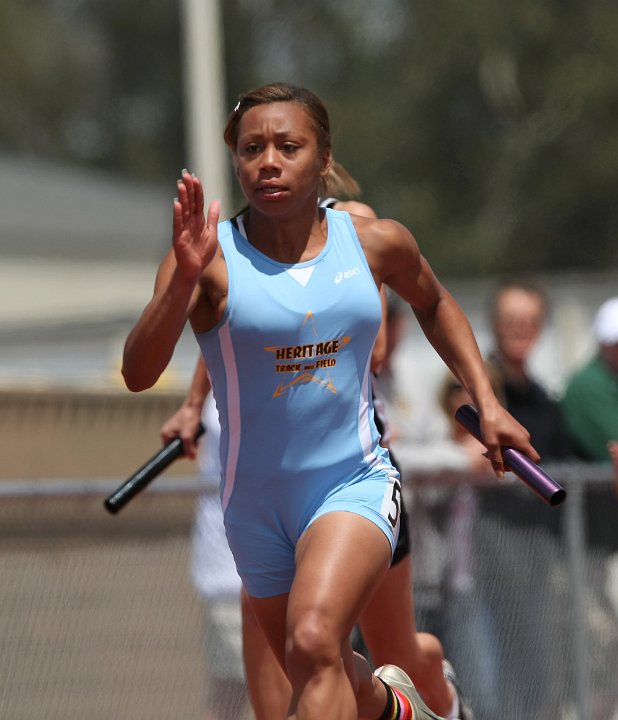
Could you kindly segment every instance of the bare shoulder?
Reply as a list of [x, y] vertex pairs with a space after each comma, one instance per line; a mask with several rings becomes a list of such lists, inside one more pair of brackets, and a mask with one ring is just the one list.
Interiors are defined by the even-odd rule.
[[336, 210], [346, 211], [351, 214], [369, 218], [377, 218], [377, 215], [371, 206], [358, 201], [351, 200], [349, 201], [338, 201], [335, 205]]
[[413, 235], [407, 228], [397, 221], [388, 219], [373, 219], [354, 217], [353, 222], [368, 263], [378, 287], [386, 284], [414, 308], [424, 309], [434, 305], [441, 292], [441, 287], [431, 268], [423, 256]]
[[390, 259], [395, 262], [402, 262], [406, 257], [409, 261], [413, 261], [419, 256], [419, 250], [415, 239], [410, 231], [403, 225], [397, 221], [390, 219], [365, 218], [354, 216], [353, 223], [362, 246], [371, 263], [371, 258], [376, 256], [385, 260]]

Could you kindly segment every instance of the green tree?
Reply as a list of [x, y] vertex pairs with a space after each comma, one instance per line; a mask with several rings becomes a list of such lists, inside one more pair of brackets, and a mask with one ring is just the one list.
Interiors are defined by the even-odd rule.
[[[224, 0], [223, 5], [227, 105], [232, 108], [240, 91], [278, 79], [308, 86], [324, 99], [331, 113], [337, 158], [359, 179], [366, 199], [383, 215], [398, 218], [413, 230], [428, 257], [441, 274], [472, 274], [618, 267], [618, 124], [618, 5], [610, 0], [582, 3], [569, 0], [479, 0], [473, 3], [438, 0], [411, 3], [405, 0], [314, 0], [304, 3], [281, 0]], [[184, 158], [181, 36], [177, 1], [152, 0], [146, 6], [114, 0], [5, 0], [0, 6], [0, 108], [0, 146], [5, 150], [88, 164], [148, 179], [174, 179]]]
[[144, 11], [144, 5], [113, 0], [33, 0], [25, 4], [18, 0], [5, 0], [0, 6], [0, 61], [4, 70], [0, 82], [0, 145], [6, 151], [35, 155], [48, 159], [81, 163], [150, 180], [176, 173], [182, 160], [183, 137], [180, 48], [177, 7], [174, 0], [152, 0]]
[[337, 156], [362, 183], [365, 198], [384, 215], [396, 217], [413, 229], [426, 253], [441, 272], [469, 274], [617, 266], [618, 204], [615, 199], [618, 176], [618, 127], [614, 121], [617, 97], [618, 6], [611, 2], [587, 3], [541, 1], [460, 3], [449, 0], [413, 3], [396, 0], [382, 3], [354, 2], [289, 4], [281, 0], [260, 3], [226, 2], [228, 87], [236, 92], [260, 83], [280, 79], [308, 85], [326, 100], [333, 120]]

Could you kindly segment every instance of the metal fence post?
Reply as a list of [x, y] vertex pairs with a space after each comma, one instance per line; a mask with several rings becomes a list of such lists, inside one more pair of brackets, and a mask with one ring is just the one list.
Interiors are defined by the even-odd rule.
[[568, 481], [568, 498], [566, 504], [566, 538], [568, 553], [568, 566], [572, 604], [571, 610], [573, 662], [576, 720], [587, 720], [587, 710], [590, 706], [589, 701], [589, 669], [587, 639], [587, 625], [585, 607], [585, 589], [586, 585], [585, 562], [585, 526], [584, 513], [585, 483], [584, 484], [574, 471]]

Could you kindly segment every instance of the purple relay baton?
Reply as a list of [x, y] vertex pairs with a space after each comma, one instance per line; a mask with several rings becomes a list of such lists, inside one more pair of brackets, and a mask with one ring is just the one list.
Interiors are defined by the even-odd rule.
[[[502, 453], [506, 468], [514, 473], [548, 505], [554, 506], [563, 502], [566, 497], [566, 490], [523, 453], [513, 448], [502, 446]], [[477, 410], [469, 405], [461, 405], [455, 413], [455, 419], [482, 443], [479, 415]]]

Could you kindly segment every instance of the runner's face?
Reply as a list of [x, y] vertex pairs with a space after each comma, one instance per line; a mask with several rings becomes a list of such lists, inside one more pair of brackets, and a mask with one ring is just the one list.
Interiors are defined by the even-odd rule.
[[328, 156], [319, 150], [316, 129], [312, 119], [302, 105], [291, 102], [277, 102], [258, 106], [247, 111], [240, 120], [237, 146], [234, 159], [237, 174], [242, 190], [250, 204], [263, 212], [270, 213], [282, 212], [310, 199], [317, 200], [318, 181], [328, 170]]

